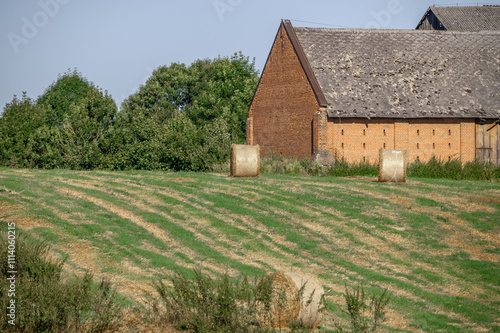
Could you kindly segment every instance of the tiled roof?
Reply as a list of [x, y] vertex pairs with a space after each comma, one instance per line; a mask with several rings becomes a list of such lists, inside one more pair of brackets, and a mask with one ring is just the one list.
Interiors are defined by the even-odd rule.
[[327, 110], [330, 117], [381, 117], [402, 118], [443, 117], [500, 118], [500, 32], [457, 32], [401, 30], [355, 30], [304, 28], [294, 28], [297, 37], [328, 104]]
[[431, 10], [443, 25], [446, 30], [451, 31], [473, 31], [496, 30], [500, 30], [500, 6], [463, 6], [459, 7], [430, 7]]

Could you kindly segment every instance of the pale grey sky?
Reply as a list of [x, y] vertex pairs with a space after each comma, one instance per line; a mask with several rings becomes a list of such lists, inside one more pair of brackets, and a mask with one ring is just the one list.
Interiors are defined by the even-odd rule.
[[[0, 101], [1, 109], [12, 100], [14, 94], [20, 96], [24, 90], [35, 100], [61, 74], [76, 67], [83, 76], [111, 94], [119, 106], [123, 100], [138, 89], [157, 67], [177, 62], [189, 64], [198, 59], [228, 56], [239, 51], [256, 60], [256, 68], [262, 70], [281, 19], [290, 19], [294, 26], [401, 29], [414, 29], [429, 6], [458, 4], [448, 0], [267, 0], [30, 0], [3, 0], [0, 4]], [[479, 4], [500, 4], [500, 0], [483, 0]], [[460, 5], [475, 5], [478, 3], [460, 1]]]

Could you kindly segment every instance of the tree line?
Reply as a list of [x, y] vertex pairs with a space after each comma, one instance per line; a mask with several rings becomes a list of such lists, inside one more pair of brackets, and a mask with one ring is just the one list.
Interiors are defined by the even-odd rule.
[[253, 62], [239, 52], [230, 57], [221, 57], [211, 60], [198, 60], [188, 66], [178, 63], [157, 68], [143, 86], [123, 102], [119, 111], [112, 97], [84, 77], [76, 70], [69, 70], [62, 75], [35, 100], [23, 93], [21, 98], [15, 97], [5, 107], [0, 119], [0, 165], [9, 167], [32, 168], [60, 168], [80, 170], [96, 169], [127, 170], [135, 169], [152, 170], [184, 170], [201, 171], [210, 169], [213, 164], [228, 161], [231, 143], [243, 143], [245, 139], [245, 125], [248, 109], [258, 82], [258, 73]]

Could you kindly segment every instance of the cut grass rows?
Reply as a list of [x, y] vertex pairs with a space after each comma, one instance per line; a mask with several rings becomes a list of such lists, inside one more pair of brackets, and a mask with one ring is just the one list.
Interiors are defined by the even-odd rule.
[[[405, 185], [380, 184], [364, 178], [347, 179], [323, 177], [265, 175], [258, 179], [235, 179], [220, 175], [193, 173], [168, 174], [157, 172], [106, 172], [24, 171], [1, 169], [0, 174], [0, 202], [4, 216], [8, 204], [20, 206], [23, 210], [10, 209], [10, 213], [46, 222], [31, 230], [40, 237], [46, 237], [59, 252], [70, 253], [70, 268], [77, 273], [88, 260], [96, 261], [87, 267], [114, 278], [120, 291], [131, 298], [142, 286], [144, 290], [153, 276], [163, 277], [175, 271], [190, 275], [193, 268], [202, 268], [213, 276], [228, 270], [234, 277], [238, 274], [261, 275], [264, 271], [283, 270], [318, 276], [332, 294], [329, 298], [332, 312], [325, 318], [324, 326], [331, 327], [333, 318], [346, 319], [339, 306], [344, 285], [364, 284], [372, 292], [388, 288], [393, 294], [386, 328], [395, 331], [475, 331], [498, 328], [498, 313], [500, 309], [499, 252], [500, 247], [498, 217], [500, 209], [500, 188], [494, 183], [412, 180]], [[20, 223], [20, 227], [29, 227], [29, 223]]]

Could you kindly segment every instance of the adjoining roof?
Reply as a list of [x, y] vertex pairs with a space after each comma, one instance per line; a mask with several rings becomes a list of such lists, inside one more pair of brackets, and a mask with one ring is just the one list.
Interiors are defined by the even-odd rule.
[[452, 31], [483, 31], [500, 30], [500, 6], [460, 6], [458, 7], [430, 7], [418, 25], [417, 29], [428, 16], [431, 11], [442, 24], [445, 30]]
[[330, 117], [379, 117], [402, 118], [452, 117], [471, 118], [500, 118], [500, 31], [482, 32], [459, 32], [407, 30], [354, 30], [307, 28], [293, 28], [315, 76], [328, 103], [327, 112]]

